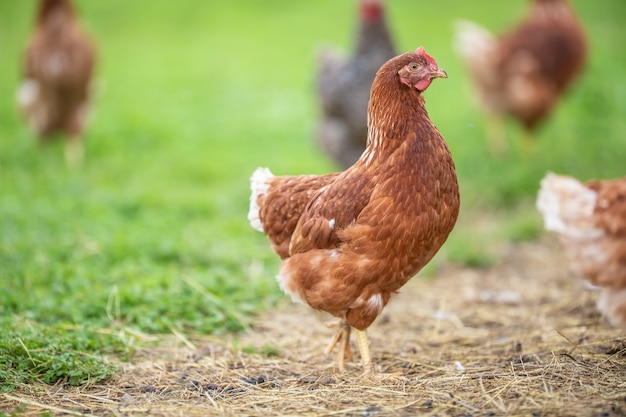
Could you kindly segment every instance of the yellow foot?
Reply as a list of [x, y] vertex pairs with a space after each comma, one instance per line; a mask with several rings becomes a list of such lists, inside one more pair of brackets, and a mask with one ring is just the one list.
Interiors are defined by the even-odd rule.
[[374, 381], [393, 380], [406, 380], [406, 377], [401, 373], [380, 373], [376, 371], [372, 360], [368, 342], [367, 334], [365, 330], [363, 331], [356, 329], [357, 339], [362, 361], [364, 372], [361, 376], [362, 379], [366, 379]]
[[490, 151], [493, 157], [498, 158], [504, 157], [508, 153], [507, 145], [506, 132], [504, 122], [499, 116], [495, 115], [487, 115], [486, 131], [487, 130], [486, 134]]
[[338, 342], [340, 344], [337, 357], [337, 364], [340, 372], [344, 372], [345, 368], [345, 358], [351, 361], [353, 360], [353, 356], [349, 342], [351, 327], [344, 321], [341, 321], [327, 324], [329, 328], [337, 328], [337, 331], [331, 340], [325, 351], [326, 355], [330, 354]]
[[535, 153], [535, 148], [536, 146], [534, 137], [532, 132], [527, 130], [523, 132], [521, 140], [521, 153], [523, 158], [529, 159], [533, 157]]
[[64, 148], [65, 159], [68, 166], [73, 167], [79, 167], [82, 165], [84, 157], [84, 147], [82, 141], [78, 138], [70, 138], [66, 140]]

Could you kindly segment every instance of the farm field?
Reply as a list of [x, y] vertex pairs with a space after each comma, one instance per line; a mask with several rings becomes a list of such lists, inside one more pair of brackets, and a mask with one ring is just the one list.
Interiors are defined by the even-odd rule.
[[[328, 173], [338, 168], [318, 149], [313, 134], [319, 112], [314, 90], [317, 51], [325, 44], [349, 48], [353, 40], [354, 2], [240, 1], [222, 4], [210, 1], [76, 2], [85, 26], [98, 45], [99, 63], [94, 86], [96, 93], [86, 135], [86, 157], [83, 167], [66, 167], [61, 142], [39, 147], [14, 105], [21, 53], [32, 25], [36, 1], [26, 0], [0, 3], [0, 392], [0, 412], [9, 415], [69, 414], [146, 415], [199, 414], [313, 415], [335, 410], [337, 415], [510, 414], [558, 415], [562, 406], [581, 416], [598, 408], [614, 416], [626, 411], [624, 383], [615, 376], [624, 373], [624, 331], [610, 328], [594, 309], [594, 296], [570, 272], [553, 237], [544, 232], [534, 201], [540, 180], [548, 170], [585, 179], [625, 176], [626, 115], [626, 3], [620, 0], [573, 1], [588, 32], [590, 55], [586, 71], [537, 135], [535, 151], [529, 158], [518, 151], [522, 131], [508, 123], [509, 153], [499, 159], [491, 157], [485, 138], [484, 116], [474, 103], [469, 79], [452, 46], [453, 24], [459, 18], [470, 19], [498, 32], [522, 15], [525, 1], [439, 2], [389, 1], [389, 19], [399, 50], [407, 51], [423, 45], [447, 72], [450, 78], [436, 81], [425, 94], [430, 117], [447, 140], [455, 160], [461, 188], [461, 218], [443, 249], [388, 310], [371, 332], [373, 353], [384, 369], [406, 372], [408, 381], [385, 382], [379, 392], [358, 381], [358, 363], [343, 376], [333, 373], [333, 360], [320, 354], [329, 333], [318, 316], [306, 309], [290, 305], [274, 280], [279, 262], [263, 235], [251, 229], [247, 220], [250, 175], [257, 166], [268, 166], [277, 174]], [[470, 296], [487, 290], [510, 291], [522, 297], [512, 305]], [[324, 409], [316, 409], [305, 398], [311, 390], [326, 396]], [[526, 354], [532, 361], [523, 382], [519, 372]], [[457, 403], [450, 387], [464, 386]], [[267, 382], [247, 383], [241, 379], [261, 377]], [[457, 285], [462, 292], [456, 299], [448, 292]], [[437, 310], [453, 314], [435, 319]], [[466, 373], [454, 371], [458, 359]], [[370, 398], [354, 397], [355, 388]]]

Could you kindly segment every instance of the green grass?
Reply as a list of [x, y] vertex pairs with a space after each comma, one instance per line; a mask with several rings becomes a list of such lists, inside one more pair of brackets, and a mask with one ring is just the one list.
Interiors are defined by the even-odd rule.
[[[87, 383], [94, 383], [114, 375], [116, 367], [106, 362], [102, 354], [120, 353], [113, 350], [119, 343], [109, 334], [103, 334], [84, 328], [47, 327], [37, 323], [5, 318], [1, 322], [3, 330], [0, 339], [0, 392], [14, 390], [19, 384], [39, 381], [52, 384], [62, 381], [72, 385], [81, 385]], [[95, 354], [90, 352], [100, 352]]]
[[[0, 217], [0, 315], [0, 364], [17, 362], [0, 372], [2, 390], [32, 380], [80, 383], [110, 376], [110, 369], [100, 356], [130, 354], [124, 331], [217, 333], [242, 330], [255, 312], [271, 307], [281, 296], [274, 279], [278, 263], [264, 237], [247, 225], [248, 177], [257, 165], [269, 166], [277, 174], [322, 173], [336, 169], [318, 150], [312, 137], [317, 110], [313, 87], [315, 52], [321, 44], [351, 45], [353, 3], [330, 0], [307, 2], [241, 0], [224, 4], [199, 0], [139, 2], [115, 1], [78, 3], [87, 27], [97, 41], [100, 58], [91, 123], [86, 133], [86, 164], [80, 169], [66, 169], [60, 143], [39, 147], [15, 110], [13, 98], [17, 83], [20, 54], [31, 26], [34, 0], [0, 3]], [[462, 218], [439, 259], [486, 267], [496, 261], [489, 249], [502, 240], [533, 239], [541, 233], [541, 225], [531, 206], [540, 179], [549, 169], [585, 179], [624, 176], [626, 94], [625, 3], [621, 0], [594, 3], [575, 1], [590, 35], [591, 55], [586, 74], [539, 133], [535, 156], [526, 160], [514, 151], [521, 132], [513, 124], [507, 126], [513, 151], [499, 161], [490, 157], [484, 137], [483, 116], [473, 105], [468, 79], [451, 46], [453, 20], [465, 16], [493, 29], [504, 28], [520, 14], [524, 1], [390, 2], [390, 19], [401, 51], [424, 45], [451, 77], [435, 83], [426, 94], [429, 113], [451, 145], [462, 188]], [[481, 227], [475, 216], [500, 218], [499, 227]], [[74, 376], [69, 369], [85, 359], [84, 373]], [[25, 351], [43, 354], [30, 368]], [[60, 369], [44, 368], [51, 357], [60, 361]]]

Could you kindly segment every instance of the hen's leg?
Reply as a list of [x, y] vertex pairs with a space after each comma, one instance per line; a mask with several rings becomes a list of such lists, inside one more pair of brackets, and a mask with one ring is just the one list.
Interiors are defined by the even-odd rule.
[[486, 127], [490, 150], [493, 156], [499, 158], [504, 156], [507, 152], [507, 143], [505, 126], [504, 121], [499, 115], [493, 114], [488, 114], [486, 118]]
[[364, 375], [370, 375], [375, 373], [375, 369], [371, 357], [366, 330], [360, 331], [362, 330], [355, 329], [357, 336], [357, 340], [364, 370]]
[[533, 157], [535, 150], [535, 142], [534, 138], [533, 133], [528, 130], [524, 130], [521, 140], [521, 153], [524, 158], [529, 158]]
[[367, 334], [365, 330], [361, 331], [355, 328], [357, 335], [357, 339], [362, 361], [364, 372], [361, 377], [378, 381], [391, 379], [396, 380], [407, 379], [400, 373], [380, 373], [376, 372], [371, 356], [369, 347]]
[[339, 371], [342, 372], [345, 370], [345, 358], [352, 361], [353, 357], [349, 342], [351, 327], [343, 320], [336, 323], [332, 323], [327, 326], [332, 327], [337, 327], [337, 331], [333, 337], [325, 350], [325, 354], [328, 355], [338, 343], [340, 344], [338, 352], [337, 361]]
[[72, 135], [67, 138], [64, 144], [64, 150], [66, 162], [69, 166], [79, 166], [82, 164], [84, 157], [84, 152], [83, 143], [81, 137]]

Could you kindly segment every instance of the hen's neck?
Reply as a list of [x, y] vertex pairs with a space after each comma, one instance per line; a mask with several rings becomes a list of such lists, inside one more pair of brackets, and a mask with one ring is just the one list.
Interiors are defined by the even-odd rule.
[[368, 134], [366, 150], [359, 160], [366, 165], [370, 166], [388, 158], [402, 145], [407, 141], [412, 141], [410, 148], [418, 154], [426, 154], [441, 142], [441, 137], [429, 118], [422, 93], [402, 87], [398, 87], [399, 82], [394, 79], [394, 86], [377, 85], [373, 86], [368, 112]]
[[45, 0], [41, 3], [38, 15], [38, 21], [41, 22], [49, 20], [57, 16], [62, 15], [70, 18], [74, 16], [74, 11], [71, 4], [66, 0]]
[[381, 50], [393, 50], [392, 40], [385, 22], [384, 11], [381, 5], [375, 4], [363, 4], [361, 7], [361, 17], [359, 30], [357, 36], [357, 43], [356, 47], [357, 53], [362, 54], [373, 52], [377, 52]]

